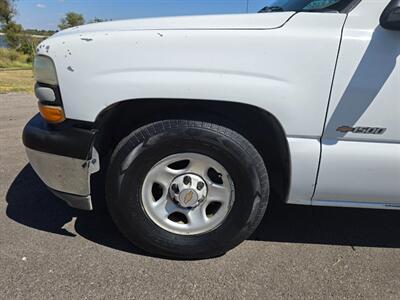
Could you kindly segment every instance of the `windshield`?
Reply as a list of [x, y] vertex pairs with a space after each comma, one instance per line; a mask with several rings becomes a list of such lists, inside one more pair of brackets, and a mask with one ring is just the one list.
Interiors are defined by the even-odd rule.
[[258, 12], [262, 13], [266, 12], [287, 11], [311, 11], [331, 9], [334, 10], [338, 10], [338, 7], [344, 3], [344, 2], [348, 3], [348, 0], [266, 0], [265, 3], [266, 6]]

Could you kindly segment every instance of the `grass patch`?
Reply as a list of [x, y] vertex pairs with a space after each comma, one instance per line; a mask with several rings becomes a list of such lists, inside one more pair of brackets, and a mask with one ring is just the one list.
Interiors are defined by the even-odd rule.
[[32, 70], [4, 70], [0, 69], [0, 94], [8, 93], [13, 92], [23, 92], [32, 93], [35, 91], [33, 90], [34, 84], [34, 79]]
[[32, 62], [31, 64], [30, 59], [29, 55], [24, 54], [20, 53], [13, 49], [4, 48], [0, 48], [0, 69], [9, 68], [22, 68], [27, 69], [32, 68]]

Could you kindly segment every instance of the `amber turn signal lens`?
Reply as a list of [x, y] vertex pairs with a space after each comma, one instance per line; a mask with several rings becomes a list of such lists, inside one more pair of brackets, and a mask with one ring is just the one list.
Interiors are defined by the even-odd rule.
[[64, 112], [62, 108], [57, 106], [52, 106], [44, 105], [39, 103], [39, 110], [41, 115], [47, 122], [52, 123], [60, 123], [64, 121], [65, 119]]

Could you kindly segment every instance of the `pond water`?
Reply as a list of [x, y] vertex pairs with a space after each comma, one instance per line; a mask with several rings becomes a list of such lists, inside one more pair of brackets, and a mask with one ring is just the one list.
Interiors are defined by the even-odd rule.
[[7, 47], [7, 44], [3, 35], [0, 35], [0, 48], [4, 48]]

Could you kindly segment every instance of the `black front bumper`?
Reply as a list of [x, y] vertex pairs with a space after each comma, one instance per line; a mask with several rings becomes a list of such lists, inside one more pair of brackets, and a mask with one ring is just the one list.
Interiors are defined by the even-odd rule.
[[90, 159], [90, 153], [96, 130], [84, 129], [76, 127], [75, 123], [71, 121], [66, 121], [66, 123], [58, 125], [53, 125], [47, 124], [41, 116], [37, 114], [27, 123], [23, 131], [23, 142], [26, 147], [34, 150], [79, 159]]
[[23, 132], [23, 142], [26, 148], [27, 155], [34, 170], [47, 186], [58, 196], [74, 207], [88, 210], [92, 209], [90, 194], [90, 175], [99, 170], [99, 160], [97, 152], [93, 146], [94, 139], [96, 131], [89, 128], [81, 128], [73, 121], [67, 121], [59, 125], [50, 125], [45, 122], [39, 114], [29, 121], [26, 125]]

